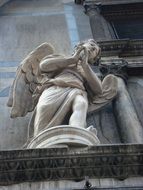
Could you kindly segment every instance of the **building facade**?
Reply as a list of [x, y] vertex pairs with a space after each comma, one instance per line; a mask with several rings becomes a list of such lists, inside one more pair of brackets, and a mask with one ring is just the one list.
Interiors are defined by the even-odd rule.
[[[35, 0], [26, 1], [18, 0], [13, 0], [8, 2], [1, 1], [0, 14], [1, 47], [0, 50], [0, 91], [1, 117], [0, 121], [1, 125], [0, 141], [1, 146], [0, 157], [0, 189], [24, 189], [31, 190], [36, 189], [45, 190], [100, 189], [143, 189], [143, 144], [143, 83], [143, 0], [86, 0], [82, 1], [58, 0], [59, 1]], [[14, 78], [15, 72], [17, 67], [25, 56], [36, 46], [46, 41], [51, 43], [56, 47], [56, 51], [65, 54], [70, 54], [75, 44], [78, 42], [89, 38], [93, 38], [97, 41], [101, 48], [101, 59], [99, 63], [99, 67], [95, 66], [93, 68], [99, 75], [102, 80], [108, 74], [114, 74], [118, 79], [118, 95], [115, 100], [97, 112], [90, 112], [87, 117], [87, 122], [88, 126], [92, 125], [98, 130], [98, 138], [102, 144], [94, 147], [87, 147], [79, 149], [56, 148], [48, 149], [23, 149], [22, 147], [26, 140], [28, 123], [30, 114], [24, 118], [10, 119], [9, 114], [10, 110], [6, 105], [7, 100], [10, 87]]]

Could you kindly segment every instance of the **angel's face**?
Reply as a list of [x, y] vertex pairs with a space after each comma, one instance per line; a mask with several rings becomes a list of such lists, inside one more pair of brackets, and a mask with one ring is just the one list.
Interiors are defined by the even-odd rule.
[[97, 60], [98, 58], [99, 60], [101, 50], [99, 46], [98, 46], [94, 40], [88, 40], [87, 43], [86, 43], [82, 46], [86, 47], [86, 48], [88, 51], [88, 62], [91, 64], [95, 63]]

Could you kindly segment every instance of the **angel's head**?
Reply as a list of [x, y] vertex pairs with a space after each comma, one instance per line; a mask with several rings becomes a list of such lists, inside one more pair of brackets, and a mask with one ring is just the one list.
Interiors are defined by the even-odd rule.
[[[96, 41], [92, 39], [88, 39], [90, 40], [87, 40], [77, 44], [74, 49], [74, 51], [77, 51], [79, 48], [84, 47], [87, 49], [88, 53], [88, 63], [92, 64], [96, 64], [100, 58], [101, 52], [101, 50]], [[84, 51], [82, 51], [80, 55], [81, 57], [85, 55], [83, 55], [84, 53]]]

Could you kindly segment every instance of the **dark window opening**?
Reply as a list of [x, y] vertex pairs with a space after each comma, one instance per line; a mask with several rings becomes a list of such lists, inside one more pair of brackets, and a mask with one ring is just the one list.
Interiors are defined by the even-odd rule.
[[130, 19], [115, 20], [111, 22], [111, 25], [112, 27], [116, 38], [121, 39], [129, 38], [130, 39], [143, 39], [143, 18], [139, 18], [135, 19], [130, 18]]

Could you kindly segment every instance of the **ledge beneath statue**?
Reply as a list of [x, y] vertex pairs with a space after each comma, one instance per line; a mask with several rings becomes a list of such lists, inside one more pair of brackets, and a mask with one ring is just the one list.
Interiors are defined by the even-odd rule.
[[[143, 187], [113, 187], [109, 188], [111, 187], [106, 188], [102, 188], [95, 187], [88, 189], [91, 190], [143, 190]], [[81, 189], [72, 189], [75, 190], [89, 190], [84, 188], [83, 189], [79, 188]]]
[[19, 150], [0, 151], [0, 185], [8, 185], [16, 183], [29, 182], [59, 180], [73, 180], [78, 181], [82, 180], [87, 176], [90, 178], [113, 178], [121, 180], [125, 179], [129, 177], [134, 177], [143, 176], [143, 164], [142, 166], [143, 158], [143, 144], [130, 144], [124, 145], [100, 145], [91, 147], [70, 149], [66, 148], [33, 149]]

